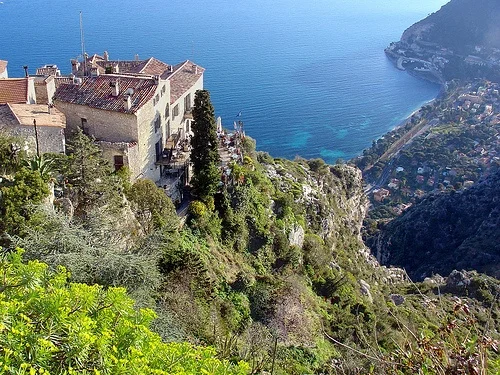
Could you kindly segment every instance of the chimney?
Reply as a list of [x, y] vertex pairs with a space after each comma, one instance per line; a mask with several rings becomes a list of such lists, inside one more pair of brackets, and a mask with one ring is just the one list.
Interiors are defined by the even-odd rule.
[[173, 67], [171, 64], [169, 67], [169, 72], [173, 72]]
[[126, 111], [130, 111], [132, 106], [131, 97], [131, 96], [127, 94], [127, 95], [124, 96], [124, 108]]
[[116, 81], [112, 81], [110, 84], [110, 85], [112, 88], [112, 96], [117, 97], [119, 96], [119, 91], [120, 93], [119, 86], [119, 82], [118, 80]]
[[195, 74], [198, 74], [198, 67], [195, 63], [194, 66]]
[[114, 65], [113, 69], [113, 73], [119, 73], [119, 65], [117, 64], [115, 65]]
[[156, 86], [157, 85], [159, 84], [159, 77], [158, 75], [154, 75], [153, 79]]
[[72, 70], [72, 74], [74, 74], [76, 75], [80, 66], [80, 64], [77, 59], [73, 59], [71, 60]]
[[107, 61], [105, 62], [109, 61], [109, 55], [108, 51], [104, 51], [103, 55], [104, 59], [104, 61]]
[[134, 59], [135, 61], [139, 61], [139, 55], [137, 54], [135, 54]]
[[24, 66], [23, 67], [23, 68], [25, 72], [25, 76], [26, 78], [29, 77], [28, 68], [28, 66], [26, 65]]

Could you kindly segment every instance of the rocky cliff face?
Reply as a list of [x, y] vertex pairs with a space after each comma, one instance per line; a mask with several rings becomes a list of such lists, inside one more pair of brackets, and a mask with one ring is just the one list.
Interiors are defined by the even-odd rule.
[[[315, 233], [324, 239], [334, 239], [334, 247], [356, 240], [360, 251], [364, 253], [365, 248], [362, 242], [360, 234], [363, 220], [365, 216], [368, 202], [363, 190], [361, 171], [354, 167], [346, 165], [327, 166], [326, 164], [321, 166], [321, 170], [312, 170], [303, 165], [290, 162], [281, 163], [265, 164], [267, 176], [284, 192], [294, 191], [295, 203], [304, 208], [307, 227], [313, 229]], [[292, 232], [297, 232], [295, 228]]]

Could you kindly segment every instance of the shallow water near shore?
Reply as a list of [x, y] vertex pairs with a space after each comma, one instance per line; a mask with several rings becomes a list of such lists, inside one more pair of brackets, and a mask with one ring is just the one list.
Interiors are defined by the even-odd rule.
[[217, 115], [222, 117], [224, 126], [230, 129], [237, 114], [241, 111], [246, 133], [257, 140], [258, 148], [278, 157], [292, 158], [298, 155], [309, 158], [322, 157], [328, 162], [354, 157], [420, 106], [438, 94], [439, 86], [418, 79], [396, 69], [386, 57], [383, 50], [391, 42], [399, 39], [404, 29], [444, 4], [446, 0], [423, 0], [417, 4], [410, 0], [383, 0], [376, 2], [365, 0], [322, 0], [300, 3], [290, 0], [278, 0], [271, 3], [261, 0], [230, 2], [226, 0], [197, 1], [191, 0], [146, 0], [139, 2], [110, 0], [106, 2], [91, 0], [81, 4], [61, 0], [41, 1], [4, 0], [0, 7], [0, 59], [9, 60], [8, 68], [10, 77], [23, 76], [22, 65], [29, 65], [31, 73], [40, 65], [55, 62], [65, 74], [70, 70], [69, 60], [81, 54], [79, 23], [79, 10], [83, 11], [86, 51], [90, 54], [108, 50], [112, 59], [132, 59], [136, 53], [142, 58], [154, 56], [168, 63], [177, 63], [187, 58], [205, 67], [205, 87], [210, 90]]

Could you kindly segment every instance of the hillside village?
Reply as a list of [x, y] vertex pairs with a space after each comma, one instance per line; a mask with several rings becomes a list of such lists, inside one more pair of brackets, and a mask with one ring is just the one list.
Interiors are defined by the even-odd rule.
[[364, 155], [356, 160], [357, 165], [364, 170], [365, 177], [368, 183], [373, 185], [370, 194], [374, 208], [382, 207], [387, 215], [399, 215], [428, 193], [438, 193], [446, 191], [467, 189], [499, 168], [500, 164], [500, 84], [484, 80], [476, 80], [465, 85], [451, 82], [445, 95], [441, 98], [425, 106], [414, 114], [405, 125], [394, 130], [377, 141], [371, 149], [365, 150]]
[[[192, 114], [195, 92], [203, 88], [204, 68], [188, 60], [175, 65], [165, 63], [153, 57], [141, 61], [137, 55], [133, 60], [111, 60], [107, 51], [101, 55], [86, 56], [85, 61], [71, 60], [71, 75], [63, 76], [56, 65], [46, 65], [37, 69], [33, 76], [25, 66], [25, 78], [8, 78], [7, 61], [0, 61], [0, 130], [25, 140], [24, 149], [33, 154], [54, 153], [64, 153], [66, 138], [79, 128], [87, 135], [93, 138], [102, 150], [104, 158], [117, 170], [124, 166], [129, 168], [132, 183], [141, 178], [153, 180], [160, 186], [177, 202], [181, 199], [182, 187], [189, 181], [191, 174], [189, 158]], [[231, 159], [236, 151], [230, 136], [224, 138], [220, 119], [219, 126], [221, 138], [221, 153], [224, 159]]]

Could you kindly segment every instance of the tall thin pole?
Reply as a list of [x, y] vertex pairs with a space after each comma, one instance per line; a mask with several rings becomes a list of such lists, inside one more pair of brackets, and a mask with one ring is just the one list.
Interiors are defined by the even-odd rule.
[[84, 74], [82, 75], [86, 76], [86, 65], [85, 46], [84, 37], [83, 24], [83, 20], [82, 11], [80, 11], [80, 32], [81, 46], [81, 50], [83, 61], [83, 70]]
[[37, 157], [40, 157], [39, 146], [38, 134], [36, 122], [36, 119], [33, 119], [34, 131], [35, 134], [36, 148]]

